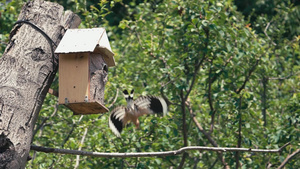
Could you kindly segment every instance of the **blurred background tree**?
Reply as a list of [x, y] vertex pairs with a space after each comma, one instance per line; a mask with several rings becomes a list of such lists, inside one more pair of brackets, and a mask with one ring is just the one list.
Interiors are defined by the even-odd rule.
[[[257, 168], [278, 167], [287, 155], [300, 148], [299, 114], [300, 84], [299, 63], [300, 6], [298, 1], [292, 0], [287, 1], [276, 0], [234, 1], [230, 0], [210, 1], [191, 0], [187, 1], [173, 0], [113, 0], [73, 0], [63, 1], [54, 1], [78, 14], [82, 18], [81, 28], [105, 27], [108, 33], [111, 45], [114, 52], [117, 66], [109, 69], [109, 78], [105, 94], [106, 106], [112, 108], [125, 102], [120, 91], [134, 88], [138, 95], [165, 95], [171, 103], [168, 116], [164, 118], [156, 117], [142, 117], [140, 129], [128, 126], [122, 134], [122, 138], [116, 138], [108, 127], [109, 113], [101, 115], [73, 116], [71, 111], [64, 107], [57, 105], [57, 98], [48, 94], [35, 127], [33, 144], [47, 147], [104, 152], [147, 152], [172, 150], [191, 145], [208, 146], [265, 148], [277, 148], [288, 142], [292, 143], [280, 154], [224, 153], [191, 151], [180, 156], [136, 158], [99, 158], [31, 152], [32, 160], [28, 162], [27, 168], [164, 168], [179, 166], [183, 168], [220, 168], [226, 165], [230, 167]], [[0, 1], [0, 57], [3, 52], [9, 39], [9, 33], [25, 0]], [[286, 168], [300, 168], [300, 161], [295, 159], [286, 164]], [[52, 86], [54, 90], [58, 88], [57, 77]], [[111, 105], [116, 97], [116, 102]]]

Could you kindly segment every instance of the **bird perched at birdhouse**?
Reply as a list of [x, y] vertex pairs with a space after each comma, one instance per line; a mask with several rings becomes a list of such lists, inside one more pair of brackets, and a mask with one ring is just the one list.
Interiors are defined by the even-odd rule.
[[165, 100], [163, 98], [154, 96], [141, 96], [139, 97], [135, 100], [133, 100], [134, 90], [132, 90], [129, 94], [127, 90], [124, 90], [123, 93], [127, 102], [127, 106], [119, 106], [112, 110], [109, 119], [109, 126], [110, 128], [116, 136], [120, 137], [120, 134], [127, 123], [132, 122], [138, 129], [140, 123], [138, 119], [141, 116], [147, 114], [160, 114], [164, 116], [167, 114], [167, 104]]

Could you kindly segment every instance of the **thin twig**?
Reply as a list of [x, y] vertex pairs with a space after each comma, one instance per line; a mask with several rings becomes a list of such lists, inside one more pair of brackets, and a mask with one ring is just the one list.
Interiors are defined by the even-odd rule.
[[194, 157], [194, 164], [193, 169], [197, 169], [199, 167], [197, 166], [198, 164], [201, 160], [202, 159], [198, 157]]
[[[211, 66], [209, 70], [208, 81], [209, 85], [208, 86], [208, 93], [209, 105], [212, 113], [214, 110], [212, 97], [211, 94], [212, 96], [211, 89], [212, 82], [211, 79], [212, 65]], [[213, 64], [212, 62], [211, 64]]]
[[[199, 71], [201, 66], [206, 58], [206, 52], [203, 52], [203, 54], [202, 58], [199, 62], [195, 64], [195, 70], [193, 75], [191, 84], [186, 94], [185, 99], [186, 101], [187, 99], [189, 96], [189, 95], [193, 88], [196, 80], [197, 78], [198, 71]], [[209, 35], [209, 29], [206, 29], [205, 27], [204, 31], [206, 35], [205, 48], [206, 50], [208, 46], [209, 37], [210, 33]]]
[[280, 148], [279, 147], [279, 152], [282, 152], [284, 148], [288, 146], [289, 144], [290, 146], [290, 142], [289, 142], [285, 144]]
[[292, 73], [287, 76], [285, 77], [268, 77], [268, 80], [284, 80], [288, 79], [295, 74]]
[[113, 106], [116, 101], [118, 97], [119, 91], [119, 89], [117, 89], [115, 98], [114, 99], [110, 105], [108, 106], [108, 110], [109, 109]]
[[218, 159], [217, 157], [215, 161], [210, 168], [211, 169], [213, 169], [215, 165], [218, 161]]
[[196, 118], [191, 107], [190, 103], [188, 102], [186, 102], [186, 104], [189, 110], [190, 114], [191, 115], [194, 122], [201, 133], [205, 135], [205, 136], [214, 147], [218, 147], [217, 143], [213, 140], [209, 133], [205, 131], [201, 125]]
[[62, 143], [61, 146], [63, 148], [65, 144], [69, 139], [75, 128], [79, 123], [82, 119], [83, 117], [83, 115], [81, 115], [78, 121], [76, 122], [78, 123], [73, 122], [72, 127], [67, 136]]
[[247, 76], [246, 76], [245, 80], [243, 84], [236, 92], [238, 94], [245, 88], [246, 84], [250, 79], [250, 77], [256, 68], [260, 60], [260, 58], [256, 60], [256, 62], [249, 71]]
[[123, 161], [127, 164], [128, 168], [136, 168], [136, 166], [134, 165], [130, 165], [129, 162], [123, 159]]
[[51, 115], [44, 118], [40, 125], [37, 126], [34, 131], [32, 137], [33, 138], [40, 129], [43, 128], [49, 118], [51, 118], [57, 113], [58, 109], [58, 105], [57, 103], [54, 107], [54, 110], [52, 114]]
[[214, 124], [215, 111], [213, 106], [212, 93], [211, 89], [212, 83], [211, 75], [212, 71], [213, 59], [211, 62], [210, 70], [209, 68], [208, 83], [209, 83], [208, 86], [208, 100], [210, 108], [211, 113], [212, 111], [211, 118], [211, 122], [210, 131], [209, 133], [211, 134], [213, 132]]
[[[85, 128], [85, 130], [80, 143], [78, 150], [81, 151], [82, 147], [82, 146], [84, 143], [84, 141], [86, 137], [88, 130], [88, 128]], [[76, 157], [76, 161], [74, 169], [77, 169], [79, 166], [80, 159], [80, 155], [77, 155]]]
[[166, 87], [168, 84], [175, 82], [173, 81], [170, 80], [170, 81], [164, 84], [161, 84], [161, 86], [160, 91], [161, 95], [165, 101], [166, 101], [167, 105], [175, 105], [180, 106], [180, 104], [175, 104], [177, 103], [171, 102], [165, 95], [163, 91], [165, 86]]
[[215, 74], [212, 79], [211, 82], [213, 83], [224, 71], [228, 64], [229, 62], [230, 64], [230, 62], [233, 58], [233, 56], [232, 56], [228, 59], [227, 59], [223, 67], [219, 72], [220, 73]]
[[267, 29], [268, 29], [272, 21], [271, 21], [267, 23], [267, 25], [264, 30], [264, 33], [274, 46], [278, 45], [269, 37], [267, 33]]
[[[300, 149], [297, 149], [296, 151], [286, 157], [286, 158], [277, 169], [282, 169], [288, 162], [290, 160], [300, 153]], [[281, 147], [280, 149], [282, 149]]]
[[189, 153], [185, 152], [184, 153], [182, 157], [181, 161], [178, 167], [176, 168], [179, 169], [183, 168], [184, 163], [186, 158], [188, 154]]
[[202, 64], [205, 59], [205, 54], [202, 59], [200, 59], [202, 60], [198, 62], [200, 63], [197, 63], [196, 67], [195, 65], [195, 70], [193, 75], [191, 84], [186, 94], [185, 99], [185, 101], [188, 97], [194, 86], [195, 82], [196, 81], [198, 72]]
[[135, 30], [137, 29], [133, 29], [128, 26], [127, 27], [133, 32], [134, 32], [138, 40], [138, 42], [143, 50], [145, 50], [145, 48], [142, 43], [141, 40], [141, 39], [137, 31]]
[[186, 100], [184, 98], [183, 90], [181, 90], [181, 95], [180, 93], [181, 98], [181, 102], [182, 100], [181, 105], [182, 114], [183, 128], [184, 144], [184, 146], [187, 146], [188, 142], [187, 144], [187, 130], [186, 125], [187, 127], [186, 122], [186, 103], [185, 105]]
[[[227, 152], [237, 152], [235, 151], [243, 152], [247, 152], [266, 153], [277, 153], [281, 152], [280, 149], [257, 149], [247, 148], [225, 147], [215, 147], [195, 146], [191, 146], [183, 147], [177, 150], [170, 151], [154, 152], [143, 152], [121, 153], [113, 153], [93, 152], [85, 151], [73, 150], [65, 149], [49, 148], [40, 146], [32, 145], [31, 146], [31, 150], [48, 153], [68, 154], [75, 155], [89, 156], [98, 157], [120, 157], [124, 158], [131, 157], [152, 157], [157, 156], [155, 157], [164, 156], [172, 156], [179, 155], [187, 151], [197, 150], [206, 151]], [[299, 154], [299, 149], [291, 155], [289, 156], [295, 156], [298, 152]]]
[[[238, 126], [239, 124], [238, 129], [238, 134], [237, 147], [239, 148], [241, 147], [242, 139], [242, 115], [241, 111], [242, 101], [242, 96], [240, 96], [239, 101], [238, 115], [239, 121]], [[240, 161], [240, 152], [236, 152], [235, 155], [236, 165], [236, 169], [238, 169], [240, 166], [239, 159]]]
[[[218, 144], [216, 142], [211, 136], [208, 132], [206, 132], [196, 118], [191, 107], [190, 103], [188, 102], [186, 102], [186, 104], [189, 110], [191, 116], [195, 124], [201, 133], [205, 135], [205, 136], [208, 140], [214, 147], [218, 147]], [[218, 152], [218, 158], [220, 159], [224, 166], [224, 168], [230, 168], [223, 157], [221, 152]]]

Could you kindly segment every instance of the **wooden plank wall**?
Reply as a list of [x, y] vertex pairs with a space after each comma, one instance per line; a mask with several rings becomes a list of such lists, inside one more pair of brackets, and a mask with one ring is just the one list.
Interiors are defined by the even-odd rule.
[[78, 53], [74, 54], [60, 54], [59, 59], [59, 101], [60, 105], [65, 103], [65, 98], [68, 98], [69, 103], [71, 103], [84, 102], [85, 96], [89, 96], [89, 57], [90, 53]]

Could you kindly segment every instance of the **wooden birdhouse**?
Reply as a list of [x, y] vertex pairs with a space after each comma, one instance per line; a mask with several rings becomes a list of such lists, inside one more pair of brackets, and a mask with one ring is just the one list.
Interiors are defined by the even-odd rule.
[[62, 39], [55, 51], [55, 53], [59, 54], [59, 104], [63, 104], [72, 110], [75, 115], [82, 114], [94, 114], [107, 112], [108, 110], [104, 105], [104, 91], [107, 80], [108, 67], [115, 66], [114, 55], [111, 49], [106, 32], [104, 28], [94, 28], [92, 29], [68, 29]]

